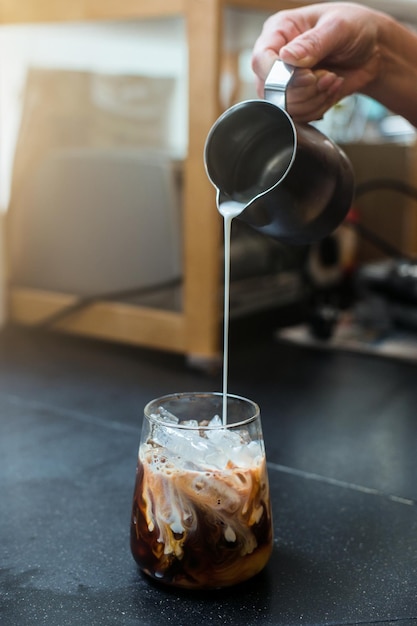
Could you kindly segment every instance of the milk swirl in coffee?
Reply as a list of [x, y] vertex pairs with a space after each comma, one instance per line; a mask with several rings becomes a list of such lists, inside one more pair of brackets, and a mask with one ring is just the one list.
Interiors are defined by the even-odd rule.
[[268, 561], [272, 546], [271, 512], [263, 440], [250, 440], [249, 431], [230, 432], [222, 426], [221, 419], [218, 415], [211, 424], [185, 432], [176, 425], [159, 435], [156, 421], [146, 441], [140, 446], [131, 525], [131, 546], [133, 555], [145, 573], [162, 582], [186, 588], [217, 588], [236, 584], [258, 573]]

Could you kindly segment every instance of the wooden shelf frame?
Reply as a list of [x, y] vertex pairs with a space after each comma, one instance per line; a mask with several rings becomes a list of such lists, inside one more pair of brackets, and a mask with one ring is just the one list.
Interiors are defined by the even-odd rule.
[[[57, 323], [56, 328], [62, 331], [182, 353], [192, 360], [211, 361], [218, 359], [220, 348], [221, 309], [220, 294], [221, 276], [218, 250], [221, 244], [221, 222], [215, 206], [215, 192], [206, 175], [203, 163], [203, 149], [208, 130], [220, 113], [219, 88], [222, 55], [224, 11], [226, 7], [274, 11], [301, 3], [272, 0], [167, 0], [95, 0], [18, 0], [0, 0], [0, 24], [47, 22], [142, 19], [183, 16], [186, 22], [189, 67], [188, 84], [189, 88], [188, 153], [185, 161], [184, 218], [184, 289], [183, 310], [179, 313], [112, 302], [100, 302]], [[28, 289], [10, 288], [8, 295], [8, 317], [13, 321], [31, 325], [40, 323], [43, 319], [73, 302], [74, 296]]]
[[191, 7], [188, 0], [121, 0], [117, 2], [113, 0], [73, 0], [69, 2], [62, 0], [8, 0], [0, 0], [0, 24], [46, 22], [79, 21], [140, 19], [167, 17], [177, 15], [187, 15], [191, 8], [201, 12], [208, 11], [208, 17], [213, 11], [217, 14], [221, 8], [232, 7], [260, 11], [268, 11], [272, 12], [309, 3], [289, 0], [211, 0], [209, 4], [195, 0], [196, 7]]

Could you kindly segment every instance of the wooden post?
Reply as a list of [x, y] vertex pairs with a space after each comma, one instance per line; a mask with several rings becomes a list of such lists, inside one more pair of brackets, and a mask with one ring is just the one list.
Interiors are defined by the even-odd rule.
[[219, 84], [222, 42], [223, 9], [221, 0], [186, 0], [186, 7], [189, 53], [189, 125], [188, 154], [185, 167], [184, 218], [184, 252], [185, 286], [184, 305], [187, 355], [191, 359], [216, 359], [219, 354], [219, 344], [221, 305], [220, 297], [221, 283], [220, 271], [221, 219], [217, 212], [215, 200], [215, 190], [207, 178], [204, 166], [204, 147], [207, 133], [220, 112], [219, 97]]

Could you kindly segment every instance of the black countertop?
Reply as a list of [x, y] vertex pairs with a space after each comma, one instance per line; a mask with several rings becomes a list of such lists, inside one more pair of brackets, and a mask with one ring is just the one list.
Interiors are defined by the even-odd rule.
[[369, 356], [306, 349], [274, 341], [271, 332], [231, 333], [230, 392], [242, 394], [260, 403], [268, 457], [275, 530], [275, 545], [270, 563], [260, 575], [244, 584], [221, 592], [193, 593], [159, 587], [140, 574], [129, 552], [129, 520], [143, 405], [152, 398], [171, 392], [220, 389], [220, 374], [211, 377], [187, 367], [184, 358], [126, 346], [114, 345], [56, 334], [9, 328], [0, 333], [0, 623], [5, 626], [46, 624], [50, 626], [96, 625], [191, 626], [201, 621], [210, 626], [230, 625], [417, 624], [417, 366]]

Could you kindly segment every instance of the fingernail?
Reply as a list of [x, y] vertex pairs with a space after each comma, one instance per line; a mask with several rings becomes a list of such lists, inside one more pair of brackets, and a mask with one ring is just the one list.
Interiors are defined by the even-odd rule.
[[342, 77], [338, 77], [334, 80], [333, 84], [330, 85], [328, 89], [328, 93], [332, 95], [338, 92], [344, 82], [344, 78]]
[[338, 76], [332, 72], [326, 72], [318, 78], [317, 85], [318, 91], [326, 91], [332, 93], [338, 90], [343, 82], [344, 78]]
[[311, 56], [303, 45], [299, 43], [290, 43], [282, 48], [280, 51], [281, 58], [285, 61], [285, 57], [288, 57], [288, 60], [292, 59], [294, 60], [303, 61], [307, 65], [311, 62], [312, 65], [313, 60]]
[[330, 88], [330, 92], [332, 93], [336, 93], [336, 91], [338, 91], [345, 81], [346, 80], [342, 77], [344, 76], [338, 76], [331, 87]]

